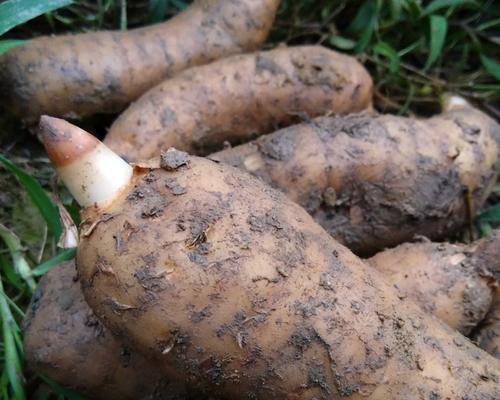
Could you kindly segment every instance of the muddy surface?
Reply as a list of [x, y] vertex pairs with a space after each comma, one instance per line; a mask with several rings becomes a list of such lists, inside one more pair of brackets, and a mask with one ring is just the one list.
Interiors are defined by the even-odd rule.
[[[282, 47], [269, 51], [230, 57], [205, 66], [190, 69], [154, 88], [129, 107], [113, 124], [105, 140], [106, 144], [117, 153], [132, 161], [157, 156], [160, 151], [173, 147], [193, 154], [204, 155], [223, 148], [223, 143], [236, 145], [285, 126], [325, 114], [342, 114], [360, 111], [371, 107], [372, 87], [371, 79], [362, 65], [353, 58], [332, 51], [320, 46], [302, 46], [298, 47]], [[286, 153], [275, 152], [269, 156], [286, 157]], [[268, 148], [272, 152], [278, 149]]]
[[496, 179], [497, 149], [493, 134], [500, 128], [495, 122], [477, 110], [467, 109], [454, 111], [426, 120], [414, 120], [386, 115], [361, 114], [344, 117], [323, 117], [275, 132], [250, 143], [216, 153], [210, 157], [247, 171], [286, 193], [289, 197], [303, 206], [331, 235], [356, 253], [365, 256], [373, 254], [377, 251], [410, 240], [417, 234], [438, 240], [454, 234], [467, 223], [484, 202]]
[[[157, 219], [146, 220], [140, 216], [151, 204], [146, 197], [131, 198], [126, 192], [104, 211], [115, 216], [96, 225], [91, 235], [82, 239], [77, 258], [84, 291], [89, 302], [99, 317], [113, 332], [130, 341], [131, 346], [156, 359], [163, 367], [180, 371], [187, 386], [226, 398], [266, 399], [271, 398], [321, 399], [344, 398], [428, 398], [435, 395], [444, 398], [494, 399], [498, 393], [500, 367], [457, 333], [429, 317], [387, 284], [375, 271], [333, 240], [302, 210], [280, 193], [233, 168], [191, 156], [189, 164], [170, 171], [164, 169], [138, 170], [129, 192], [161, 193], [166, 203], [164, 211]], [[128, 236], [123, 254], [114, 252], [115, 237], [125, 225], [140, 233]], [[175, 195], [164, 183], [166, 179], [174, 179], [187, 191], [181, 196]], [[93, 224], [96, 210], [88, 210], [86, 224]], [[103, 258], [110, 264], [104, 269], [100, 265]]]

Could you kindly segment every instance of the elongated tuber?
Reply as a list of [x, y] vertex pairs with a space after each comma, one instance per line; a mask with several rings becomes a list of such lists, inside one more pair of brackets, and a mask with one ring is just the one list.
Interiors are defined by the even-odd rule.
[[[153, 360], [147, 360], [139, 354], [120, 344], [93, 314], [83, 297], [73, 261], [55, 266], [42, 278], [34, 295], [25, 320], [25, 356], [29, 367], [65, 386], [83, 393], [95, 399], [137, 399], [141, 398], [174, 399], [186, 398], [187, 394], [179, 379], [169, 384]], [[490, 237], [479, 241], [469, 246], [427, 242], [406, 244], [380, 253], [368, 260], [387, 280], [428, 312], [437, 316], [454, 328], [468, 333], [471, 326], [483, 317], [491, 302], [491, 291], [486, 283], [500, 262], [498, 241], [500, 236], [497, 232]], [[498, 357], [498, 319], [496, 307], [492, 309], [475, 336], [482, 348]], [[191, 392], [189, 399], [194, 398]]]
[[[497, 399], [500, 393], [500, 363], [457, 333], [427, 315], [411, 302], [400, 299], [396, 291], [374, 270], [329, 236], [305, 211], [283, 195], [237, 169], [170, 149], [162, 155], [159, 167], [136, 167], [127, 189], [117, 192], [112, 202], [85, 208], [77, 259], [77, 265], [86, 299], [98, 316], [115, 334], [128, 339], [133, 346], [165, 365], [173, 365], [181, 370], [188, 385], [205, 387], [228, 398], [279, 399], [329, 399], [341, 396], [346, 399], [399, 399], [442, 398]], [[41, 124], [41, 135], [47, 148], [59, 146], [61, 141], [72, 141], [69, 124], [56, 141], [47, 131], [55, 133], [54, 119], [44, 118]]]
[[127, 109], [113, 124], [105, 140], [106, 144], [114, 151], [130, 160], [146, 159], [157, 155], [160, 149], [174, 147], [195, 154], [207, 154], [221, 148], [224, 140], [235, 145], [259, 135], [271, 132], [278, 127], [296, 122], [302, 117], [354, 112], [363, 110], [371, 106], [372, 81], [370, 77], [361, 64], [351, 57], [337, 53], [320, 46], [289, 47], [283, 47], [270, 51], [230, 57], [205, 66], [190, 69], [153, 88]]
[[417, 234], [438, 240], [453, 234], [473, 217], [474, 212], [482, 206], [496, 180], [497, 148], [494, 137], [500, 126], [483, 113], [470, 107], [465, 107], [452, 110], [426, 120], [418, 120], [388, 115], [373, 115], [361, 114], [342, 117], [323, 117], [278, 131], [250, 143], [216, 153], [210, 157], [245, 170], [286, 193], [288, 197], [300, 204], [336, 239], [360, 255], [369, 256], [386, 247], [391, 247], [410, 240]]
[[123, 32], [105, 31], [53, 37], [41, 37], [13, 49], [0, 57], [0, 91], [3, 97], [3, 103], [18, 115], [29, 120], [37, 120], [40, 115], [45, 113], [57, 116], [78, 116], [87, 114], [119, 111], [157, 83], [190, 66], [203, 64], [233, 54], [257, 49], [265, 40], [273, 22], [279, 0], [197, 0], [183, 12], [166, 22], [151, 26]]

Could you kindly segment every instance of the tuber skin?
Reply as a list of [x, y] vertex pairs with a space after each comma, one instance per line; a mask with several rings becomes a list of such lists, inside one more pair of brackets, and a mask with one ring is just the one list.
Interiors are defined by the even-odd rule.
[[[94, 315], [84, 299], [76, 274], [74, 262], [68, 262], [53, 267], [41, 280], [28, 311], [25, 322], [25, 357], [30, 368], [54, 380], [63, 386], [79, 391], [94, 399], [187, 399], [187, 393], [181, 384], [166, 384], [154, 361], [145, 359], [137, 353], [119, 344]], [[460, 268], [465, 266], [469, 271], [469, 266], [474, 264], [476, 270], [484, 269], [484, 276], [493, 267], [483, 257], [476, 265], [478, 244], [469, 246], [470, 253], [462, 246], [426, 242], [406, 244], [380, 253], [367, 261], [383, 274], [389, 272], [389, 282], [412, 293], [414, 284], [421, 282], [419, 296], [413, 298], [417, 304], [428, 303], [429, 299], [449, 287], [445, 279], [449, 276], [456, 281], [456, 265], [457, 255], [463, 256]], [[499, 357], [498, 345], [490, 352], [487, 345], [500, 336], [492, 323], [498, 323], [498, 318], [487, 320], [479, 330], [482, 348]], [[442, 313], [441, 307], [455, 311], [462, 308], [461, 299], [451, 295], [457, 303], [449, 304], [442, 296], [438, 307], [429, 307], [425, 310], [436, 315], [441, 313], [442, 320], [449, 320], [447, 313]], [[428, 264], [433, 269], [427, 273], [439, 277], [439, 282], [431, 282], [425, 270]], [[405, 273], [412, 274], [411, 278], [391, 269], [397, 265], [402, 266]], [[467, 283], [474, 287], [480, 286], [470, 275], [465, 276]], [[499, 258], [488, 260], [498, 265]], [[487, 289], [478, 296], [485, 298]], [[103, 376], [100, 367], [107, 371]], [[452, 294], [457, 282], [451, 288]], [[439, 283], [441, 290], [435, 290]], [[188, 399], [194, 399], [192, 392]], [[489, 315], [493, 316], [494, 308]], [[491, 241], [491, 249], [495, 241]], [[420, 271], [416, 275], [414, 269]], [[490, 332], [497, 333], [493, 337]], [[496, 241], [500, 240], [497, 234]]]
[[182, 70], [195, 65], [205, 64], [213, 60], [237, 53], [256, 50], [264, 42], [271, 27], [279, 4], [279, 0], [197, 0], [183, 12], [166, 22], [125, 32], [105, 31], [50, 37], [37, 38], [0, 56], [0, 89], [5, 105], [19, 116], [35, 122], [44, 113], [56, 116], [76, 117], [88, 114], [118, 112], [156, 84]]
[[[67, 262], [54, 267], [42, 277], [34, 294], [24, 321], [24, 342], [25, 358], [29, 368], [64, 386], [96, 400], [134, 400], [141, 399], [182, 400], [187, 398], [181, 379], [171, 380], [155, 366], [154, 362], [118, 342], [98, 320], [85, 301], [77, 278], [74, 262]], [[170, 370], [169, 376], [174, 376], [174, 371]]]
[[[187, 384], [229, 398], [274, 399], [360, 399], [402, 399], [440, 398], [497, 399], [500, 393], [500, 363], [456, 332], [425, 313], [410, 301], [398, 298], [398, 293], [372, 268], [330, 237], [305, 211], [282, 194], [247, 174], [230, 166], [172, 150], [163, 154], [159, 166], [136, 167], [128, 188], [118, 192], [112, 201], [84, 209], [77, 258], [77, 266], [86, 300], [106, 326], [141, 352], [181, 371]], [[52, 119], [45, 119], [41, 125], [41, 137], [47, 147], [55, 146], [61, 141], [71, 141], [69, 126], [57, 139], [45, 133]]]
[[[425, 314], [410, 302], [400, 300], [392, 287], [345, 248], [335, 242], [301, 209], [283, 196], [237, 170], [192, 157], [188, 166], [169, 172], [162, 169], [138, 172], [129, 191], [103, 210], [86, 209], [84, 230], [99, 221], [92, 232], [81, 240], [77, 258], [85, 295], [90, 305], [115, 334], [131, 340], [141, 351], [183, 371], [188, 385], [207, 384], [206, 390], [231, 398], [269, 398], [326, 399], [341, 396], [347, 399], [362, 396], [373, 399], [430, 398], [433, 393], [442, 398], [462, 398], [493, 399], [499, 396], [500, 367], [461, 336]], [[165, 183], [175, 181], [187, 192], [179, 196], [172, 193]]]
[[223, 142], [238, 144], [286, 125], [294, 123], [307, 116], [313, 117], [326, 114], [343, 114], [371, 108], [372, 94], [372, 82], [368, 73], [356, 59], [319, 46], [301, 46], [297, 47], [282, 47], [270, 51], [234, 56], [204, 66], [193, 68], [163, 82], [146, 93], [126, 110], [112, 125], [105, 140], [106, 145], [129, 161], [136, 161], [158, 155], [159, 149], [165, 150], [172, 147], [194, 154], [205, 155], [222, 148]]
[[[485, 318], [474, 332], [472, 336], [475, 342], [483, 349], [500, 360], [500, 291], [497, 285], [493, 298], [493, 302], [489, 311]], [[496, 262], [489, 269], [498, 282], [500, 279], [500, 246], [497, 244], [500, 239], [500, 229], [496, 229], [490, 237], [488, 241], [481, 244], [476, 251], [483, 255], [483, 259], [496, 259]], [[480, 263], [484, 262], [481, 259]], [[496, 266], [496, 269], [491, 268]]]
[[428, 313], [434, 315], [451, 327], [466, 335], [484, 318], [491, 306], [494, 288], [497, 283], [496, 271], [500, 270], [500, 230], [493, 235], [468, 245], [431, 242], [427, 240], [417, 243], [406, 243], [394, 248], [382, 251], [366, 261], [380, 272], [388, 282], [401, 292], [401, 296], [407, 296]]
[[379, 251], [411, 240], [417, 234], [436, 240], [446, 238], [462, 227], [483, 204], [496, 180], [497, 146], [494, 137], [500, 126], [483, 113], [468, 106], [450, 111], [426, 120], [418, 120], [388, 115], [370, 115], [365, 113], [340, 117], [323, 117], [278, 131], [249, 143], [213, 154], [210, 158], [238, 167], [260, 178], [273, 187], [281, 189], [288, 197], [302, 206], [336, 239], [358, 255], [370, 256]]
[[494, 296], [492, 307], [484, 320], [474, 333], [473, 340], [477, 343], [479, 347], [486, 351], [498, 359], [500, 359], [500, 292], [497, 287], [497, 290]]

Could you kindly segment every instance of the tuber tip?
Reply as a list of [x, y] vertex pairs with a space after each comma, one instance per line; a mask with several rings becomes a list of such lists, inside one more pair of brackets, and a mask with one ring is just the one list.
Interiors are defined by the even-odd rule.
[[82, 206], [98, 205], [102, 206], [112, 201], [129, 183], [132, 176], [132, 167], [91, 134], [79, 128], [64, 120], [47, 116], [40, 117], [39, 134], [49, 157], [61, 178], [77, 202]]
[[79, 158], [96, 148], [101, 143], [94, 136], [62, 119], [52, 117], [44, 115], [40, 118], [39, 129], [40, 138], [44, 146], [51, 161], [56, 168], [70, 164]]
[[452, 110], [465, 108], [470, 107], [470, 103], [467, 100], [460, 96], [449, 93], [445, 93], [441, 98], [441, 107], [444, 112], [452, 111]]

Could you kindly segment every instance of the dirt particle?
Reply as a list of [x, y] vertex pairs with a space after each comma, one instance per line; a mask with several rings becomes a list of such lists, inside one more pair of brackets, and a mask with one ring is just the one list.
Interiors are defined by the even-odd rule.
[[342, 397], [352, 396], [355, 392], [359, 391], [359, 385], [357, 384], [351, 383], [350, 384], [344, 376], [338, 373], [335, 374], [335, 379], [336, 387], [339, 393]]
[[350, 305], [353, 312], [356, 315], [360, 313], [362, 309], [362, 304], [356, 301], [352, 301]]
[[268, 157], [275, 160], [284, 161], [289, 160], [293, 156], [294, 150], [294, 137], [289, 134], [285, 134], [277, 137], [271, 136], [268, 138], [264, 138], [262, 141], [258, 142], [259, 150]]
[[137, 201], [143, 199], [145, 196], [145, 194], [141, 188], [136, 187], [127, 197], [127, 200], [132, 201]]
[[107, 303], [111, 308], [114, 313], [119, 315], [123, 314], [124, 311], [127, 311], [136, 309], [136, 307], [127, 304], [121, 303], [114, 298], [110, 298], [104, 303]]
[[429, 400], [440, 400], [441, 398], [441, 396], [437, 393], [433, 391], [432, 390], [429, 396]]
[[157, 176], [153, 173], [151, 172], [144, 176], [144, 178], [145, 182], [150, 183], [155, 182], [157, 180]]
[[166, 187], [175, 195], [177, 196], [185, 194], [187, 192], [185, 187], [181, 186], [175, 178], [167, 178], [165, 182]]
[[285, 266], [279, 265], [276, 268], [276, 270], [280, 276], [286, 278], [290, 275], [289, 274]]
[[310, 368], [308, 372], [308, 386], [313, 387], [321, 387], [325, 392], [330, 393], [330, 389], [328, 385], [326, 383], [326, 379], [325, 374], [323, 370], [320, 366], [316, 366], [311, 368]]
[[256, 72], [259, 73], [265, 71], [269, 72], [274, 75], [283, 74], [286, 72], [277, 64], [270, 58], [262, 55], [258, 55], [256, 58]]
[[206, 318], [212, 316], [212, 312], [210, 310], [210, 306], [205, 306], [202, 310], [198, 311], [192, 311], [190, 315], [190, 320], [195, 323], [198, 323], [202, 321]]
[[174, 149], [176, 148], [171, 148], [164, 152], [161, 153], [160, 162], [160, 167], [168, 171], [173, 171], [181, 167], [181, 166], [185, 166], [189, 164], [189, 157], [188, 153], [181, 151]]
[[161, 125], [163, 128], [167, 128], [177, 122], [177, 118], [176, 114], [171, 108], [167, 107], [165, 107], [165, 108], [160, 114], [160, 119]]
[[323, 273], [320, 278], [320, 284], [319, 282], [320, 287], [321, 287], [326, 290], [335, 291], [334, 284], [334, 278], [332, 274], [328, 273]]
[[164, 271], [158, 273], [151, 267], [147, 265], [135, 271], [134, 276], [142, 287], [147, 291], [156, 292], [160, 292], [166, 290], [168, 286], [168, 283], [165, 279], [166, 272]]
[[311, 343], [312, 343], [313, 339], [310, 332], [306, 330], [299, 330], [301, 331], [296, 331], [289, 337], [288, 343], [293, 346], [296, 350], [296, 358], [300, 358], [305, 350], [310, 347]]
[[141, 214], [141, 217], [144, 218], [156, 218], [162, 215], [163, 215], [164, 209], [163, 207], [157, 206], [152, 206], [152, 207], [144, 209]]
[[332, 187], [327, 187], [324, 191], [322, 197], [323, 202], [326, 206], [331, 207], [335, 207], [337, 202], [337, 195], [336, 190]]
[[111, 276], [115, 276], [115, 273], [110, 263], [106, 258], [99, 256], [97, 259], [95, 266], [95, 269], [99, 272], [105, 275]]

